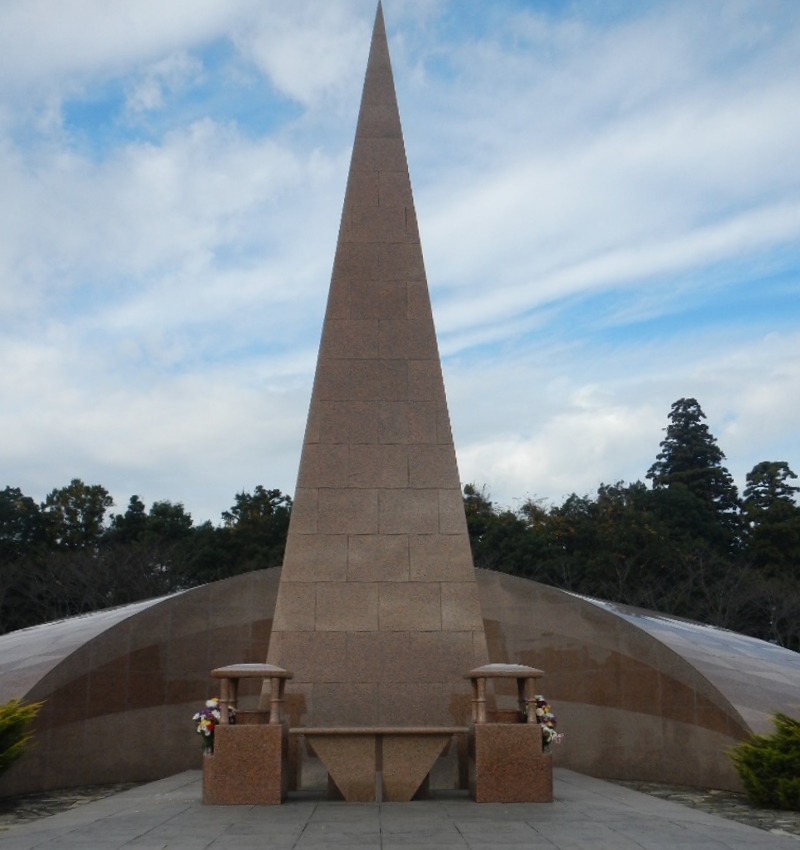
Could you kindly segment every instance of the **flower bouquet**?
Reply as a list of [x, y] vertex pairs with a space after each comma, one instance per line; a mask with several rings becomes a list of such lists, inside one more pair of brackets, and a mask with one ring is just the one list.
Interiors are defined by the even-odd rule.
[[536, 711], [535, 711], [537, 722], [542, 728], [543, 743], [545, 752], [549, 751], [551, 744], [560, 744], [563, 739], [563, 733], [556, 733], [557, 720], [551, 708], [544, 697], [540, 695], [535, 696]]
[[[219, 698], [215, 697], [206, 701], [205, 706], [193, 716], [193, 720], [197, 723], [196, 732], [202, 736], [202, 748], [204, 753], [213, 753], [214, 745], [214, 732], [215, 728], [221, 721], [221, 712], [219, 706]], [[235, 711], [230, 705], [228, 708], [229, 718], [229, 722], [234, 722]]]

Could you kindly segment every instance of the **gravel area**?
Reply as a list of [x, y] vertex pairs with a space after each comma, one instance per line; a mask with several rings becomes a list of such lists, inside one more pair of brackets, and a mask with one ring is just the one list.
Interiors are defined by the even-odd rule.
[[113, 785], [89, 786], [35, 793], [0, 799], [0, 831], [8, 829], [15, 825], [50, 816], [110, 796], [137, 786], [144, 783], [122, 783]]
[[744, 794], [727, 791], [695, 788], [631, 781], [619, 781], [617, 784], [689, 807], [696, 808], [735, 821], [777, 834], [790, 835], [800, 840], [800, 812], [756, 808]]

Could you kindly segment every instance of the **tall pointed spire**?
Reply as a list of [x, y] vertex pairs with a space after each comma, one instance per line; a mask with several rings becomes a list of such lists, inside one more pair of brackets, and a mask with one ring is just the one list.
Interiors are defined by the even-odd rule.
[[488, 659], [434, 327], [382, 12], [380, 2], [376, 15], [279, 592], [268, 660], [293, 671], [289, 702], [293, 723], [309, 726], [454, 724], [467, 722], [469, 698], [462, 674]]

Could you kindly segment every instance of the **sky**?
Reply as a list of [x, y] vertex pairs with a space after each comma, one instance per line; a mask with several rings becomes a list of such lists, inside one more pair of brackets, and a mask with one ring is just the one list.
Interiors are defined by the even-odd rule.
[[[800, 471], [800, 2], [782, 0], [384, 0], [384, 11], [461, 478], [483, 487], [497, 505], [514, 508], [529, 497], [557, 504], [570, 493], [592, 494], [601, 483], [642, 480], [656, 456], [672, 402], [685, 396], [698, 399], [740, 490], [755, 463], [777, 459]], [[183, 503], [196, 522], [218, 522], [237, 494], [260, 485], [293, 494], [374, 15], [376, 0], [3, 0], [0, 4], [0, 488], [14, 486], [39, 501], [74, 478], [106, 487], [122, 514], [130, 496]]]

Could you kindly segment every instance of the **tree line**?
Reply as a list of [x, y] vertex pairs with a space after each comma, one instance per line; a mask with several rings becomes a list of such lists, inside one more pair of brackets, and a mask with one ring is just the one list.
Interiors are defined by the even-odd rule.
[[222, 513], [219, 525], [206, 522], [196, 526], [183, 504], [157, 500], [148, 508], [136, 494], [130, 497], [125, 513], [108, 513], [115, 506], [106, 488], [74, 479], [66, 486], [52, 490], [41, 504], [9, 485], [0, 492], [0, 634], [33, 625], [158, 596], [248, 571], [281, 565], [292, 501], [288, 495], [258, 485], [252, 493], [237, 493], [232, 508]]
[[[704, 421], [705, 415], [695, 398], [681, 398], [672, 405], [660, 450], [642, 482], [602, 484], [595, 495], [570, 494], [560, 505], [529, 498], [515, 511], [494, 505], [485, 489], [470, 483], [463, 492], [471, 545], [476, 566], [514, 574], [586, 595], [694, 619], [800, 649], [800, 508], [796, 503], [795, 474], [785, 461], [763, 461], [750, 470], [741, 498], [724, 463], [725, 456]], [[148, 508], [137, 495], [131, 496], [124, 513], [112, 513], [113, 501], [105, 488], [75, 479], [38, 503], [12, 486], [0, 491], [0, 634], [35, 624], [161, 595], [252, 570], [281, 565], [292, 504], [290, 496], [258, 485], [252, 493], [238, 493], [218, 524], [195, 524], [182, 504], [158, 500]]]
[[581, 594], [697, 620], [761, 638], [800, 651], [800, 509], [795, 500], [797, 476], [785, 461], [760, 461], [747, 475], [742, 498], [723, 464], [725, 456], [704, 422], [705, 415], [695, 398], [681, 398], [672, 405], [661, 449], [643, 481], [602, 484], [594, 496], [569, 495], [560, 506], [529, 498], [517, 511], [495, 507], [485, 490], [469, 484], [465, 489], [465, 503], [475, 565], [525, 577]]

